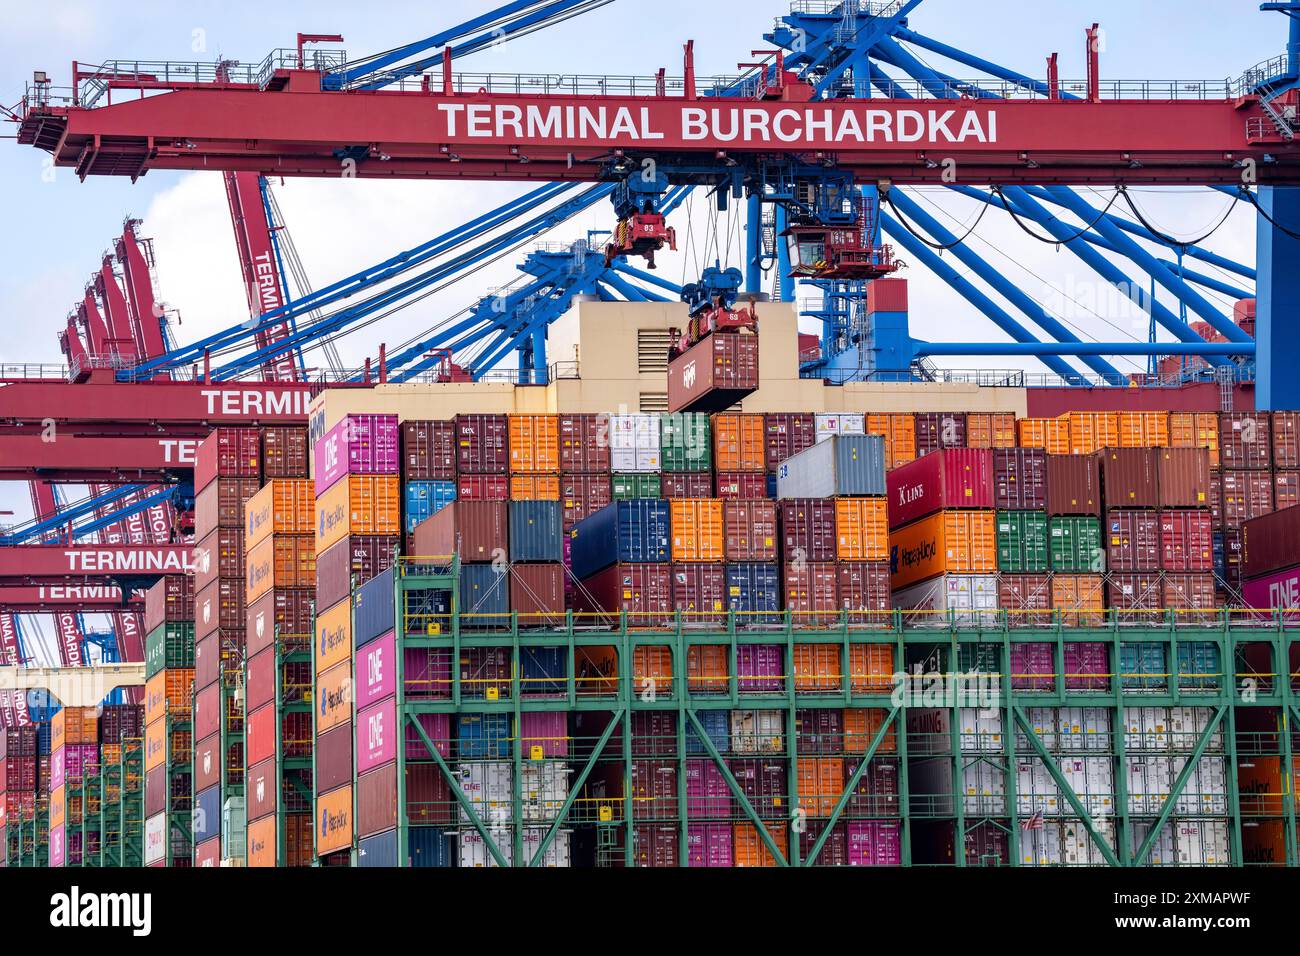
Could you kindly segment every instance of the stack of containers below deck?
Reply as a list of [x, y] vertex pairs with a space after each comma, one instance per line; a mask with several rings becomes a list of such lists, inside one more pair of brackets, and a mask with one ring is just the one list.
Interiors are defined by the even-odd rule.
[[[48, 815], [49, 793], [41, 772], [43, 763], [48, 777], [49, 754], [38, 754], [42, 735], [37, 725], [28, 724], [18, 727], [0, 728], [0, 830], [5, 835], [0, 843], [5, 865], [16, 866], [20, 862], [36, 861], [38, 865], [48, 865]], [[43, 826], [35, 825], [38, 815], [38, 805], [45, 822]], [[49, 726], [45, 724], [44, 745], [49, 745]], [[33, 837], [28, 839], [29, 830], [35, 830]]]
[[[51, 752], [48, 784], [49, 806], [49, 841], [48, 862], [50, 867], [81, 866], [89, 856], [98, 856], [97, 834], [86, 840], [82, 831], [83, 815], [87, 811], [84, 781], [86, 772], [97, 771], [99, 758], [97, 709], [92, 707], [62, 707], [53, 717], [51, 723]], [[183, 865], [189, 865], [189, 855], [187, 846]], [[146, 834], [146, 853], [148, 849], [148, 834]]]
[[571, 532], [577, 523], [605, 507], [613, 500], [609, 435], [609, 416], [593, 414], [561, 414], [558, 418], [560, 462], [560, 496], [563, 512], [563, 561], [565, 568], [565, 606], [572, 605], [573, 585], [571, 554], [572, 545]]
[[998, 541], [994, 486], [994, 452], [989, 449], [947, 448], [924, 456], [888, 473], [891, 579], [894, 606], [907, 613], [911, 624], [947, 626], [950, 614], [960, 626], [978, 626], [995, 618], [998, 605]]
[[145, 626], [147, 631], [145, 700], [143, 719], [145, 785], [144, 790], [145, 841], [144, 862], [147, 866], [189, 866], [195, 845], [192, 830], [194, 747], [193, 720], [196, 648], [194, 636], [198, 614], [194, 589], [196, 582], [188, 578], [163, 577], [146, 592]]
[[997, 514], [997, 532], [999, 579], [998, 607], [1005, 612], [1012, 627], [1039, 624], [1050, 620], [1052, 601], [1048, 506], [1048, 455], [1043, 448], [1017, 448], [993, 448], [993, 499]]
[[[1294, 501], [1293, 484], [1297, 459], [1294, 431], [1295, 420], [1293, 413], [1224, 413], [1219, 416], [1219, 467], [1213, 475], [1212, 505], [1215, 527], [1216, 572], [1220, 589], [1226, 598], [1235, 599], [1242, 589], [1242, 529], [1246, 522], [1276, 511], [1279, 490], [1284, 504]], [[1274, 463], [1275, 453], [1280, 453], [1279, 469], [1275, 474]], [[1275, 443], [1274, 418], [1279, 426]]]
[[385, 562], [386, 538], [395, 553], [402, 531], [400, 476], [401, 435], [396, 415], [349, 415], [318, 441], [314, 452], [315, 518], [315, 558], [342, 544], [348, 544], [347, 558], [337, 558], [329, 580], [317, 574], [314, 564], [308, 585], [317, 589], [313, 646], [314, 728], [315, 850], [323, 865], [350, 865], [355, 844], [352, 750], [353, 732], [352, 674], [354, 649], [352, 599], [357, 564], [353, 539], [372, 539], [362, 546], [372, 571]]

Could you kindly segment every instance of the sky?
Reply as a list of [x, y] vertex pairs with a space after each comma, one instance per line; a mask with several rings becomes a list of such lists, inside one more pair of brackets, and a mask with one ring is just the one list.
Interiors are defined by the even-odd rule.
[[[63, 363], [56, 334], [127, 216], [143, 218], [142, 234], [154, 240], [161, 297], [180, 316], [172, 334], [182, 343], [241, 322], [247, 314], [221, 178], [217, 173], [152, 172], [138, 181], [102, 178], [80, 183], [71, 170], [48, 168], [46, 154], [15, 144], [9, 124], [1, 124], [0, 182], [4, 187], [4, 269], [0, 271], [0, 364]], [[69, 83], [72, 60], [91, 64], [113, 59], [260, 62], [273, 48], [293, 46], [296, 32], [341, 33], [353, 57], [415, 40], [498, 4], [477, 0], [444, 5], [396, 0], [374, 2], [200, 0], [196, 2], [47, 0], [40, 4], [10, 4], [0, 36], [0, 105], [15, 105], [35, 69], [47, 72], [56, 86]], [[1059, 50], [1063, 79], [1084, 77], [1084, 29], [1096, 20], [1105, 29], [1101, 71], [1106, 79], [1223, 80], [1284, 50], [1285, 19], [1244, 0], [1038, 0], [927, 0], [912, 17], [911, 28], [1032, 76], [1044, 75], [1046, 55]], [[700, 75], [728, 74], [763, 46], [761, 35], [790, 4], [771, 0], [657, 0], [652, 4], [619, 1], [552, 29], [479, 53], [462, 67], [473, 72], [650, 75], [661, 67], [680, 73], [682, 43], [694, 38]], [[518, 184], [393, 182], [335, 179], [272, 181], [290, 232], [313, 285], [321, 286], [411, 247], [524, 191]], [[1146, 338], [1146, 320], [1105, 289], [1071, 254], [1027, 238], [1006, 216], [989, 214], [969, 240], [973, 249], [1032, 297], [1047, 304], [1085, 339]], [[339, 343], [346, 363], [358, 363], [382, 341], [395, 343], [440, 321], [515, 277], [514, 257], [384, 323]], [[911, 268], [911, 325], [917, 338], [993, 341], [1005, 338], [991, 322], [923, 268]], [[1151, 220], [1174, 236], [1197, 236], [1222, 218], [1231, 200], [1204, 190], [1141, 191], [1138, 197]], [[661, 276], [689, 281], [705, 263], [697, 253], [714, 238], [697, 209], [675, 223], [687, 253], [662, 258]], [[1241, 262], [1254, 261], [1254, 218], [1240, 207], [1205, 246]], [[926, 188], [918, 200], [958, 235], [979, 212], [973, 201]], [[601, 205], [543, 238], [568, 241], [613, 225], [612, 209]], [[26, 490], [12, 483], [0, 488], [0, 523], [27, 518]], [[964, 78], [974, 72], [918, 50], [925, 61]], [[983, 367], [1044, 369], [1040, 364], [999, 358], [983, 361]], [[739, 265], [739, 240], [731, 239], [729, 264]], [[948, 367], [976, 368], [971, 359], [952, 359]], [[1208, 297], [1228, 311], [1227, 299]]]

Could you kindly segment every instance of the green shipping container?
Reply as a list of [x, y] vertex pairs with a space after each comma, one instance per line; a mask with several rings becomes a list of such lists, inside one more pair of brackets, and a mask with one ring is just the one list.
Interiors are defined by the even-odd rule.
[[708, 472], [712, 470], [712, 445], [709, 415], [698, 413], [664, 414], [661, 418], [661, 455], [662, 471], [670, 473], [689, 473]]
[[660, 474], [614, 474], [612, 478], [612, 500], [657, 499], [662, 498], [661, 478]]
[[1102, 542], [1100, 519], [1092, 517], [1053, 517], [1050, 523], [1051, 570], [1058, 573], [1083, 574], [1105, 573], [1105, 552]]
[[165, 669], [194, 667], [194, 624], [185, 622], [165, 622], [148, 634], [145, 641], [146, 661], [146, 677], [150, 678]]
[[1005, 573], [1025, 573], [1036, 574], [1049, 572], [1051, 563], [1048, 541], [1048, 519], [1045, 512], [1031, 511], [1006, 511], [997, 513], [997, 538], [999, 569]]

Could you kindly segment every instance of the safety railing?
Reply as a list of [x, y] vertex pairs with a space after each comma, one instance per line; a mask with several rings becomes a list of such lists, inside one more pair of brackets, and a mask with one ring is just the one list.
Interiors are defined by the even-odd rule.
[[1235, 80], [1229, 81], [1230, 96], [1237, 97], [1249, 95], [1256, 92], [1262, 87], [1277, 79], [1287, 77], [1290, 71], [1290, 57], [1286, 54], [1280, 54], [1261, 62], [1245, 71]]
[[791, 0], [790, 13], [796, 15], [829, 16], [843, 16], [846, 11], [850, 14], [856, 13], [860, 15], [877, 17], [894, 15], [904, 6], [905, 0], [849, 0]]
[[341, 69], [347, 64], [347, 53], [344, 49], [311, 48], [300, 51], [296, 48], [276, 48], [256, 68], [253, 81], [264, 88], [276, 72], [282, 70], [310, 70], [326, 73]]
[[55, 380], [68, 381], [70, 376], [70, 370], [68, 366], [64, 365], [45, 363], [17, 363], [0, 365], [0, 381], [9, 380]]

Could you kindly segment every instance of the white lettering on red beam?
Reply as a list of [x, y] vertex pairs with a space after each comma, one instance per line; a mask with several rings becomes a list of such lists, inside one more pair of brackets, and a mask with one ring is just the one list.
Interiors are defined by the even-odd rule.
[[[997, 110], [951, 109], [879, 109], [783, 108], [776, 111], [753, 107], [681, 107], [678, 135], [683, 141], [735, 141], [836, 146], [883, 143], [997, 143]], [[444, 114], [448, 138], [536, 140], [540, 139], [662, 141], [668, 134], [653, 128], [650, 108], [642, 107], [636, 113], [630, 108], [567, 106], [540, 107], [533, 105], [441, 103], [437, 107]]]
[[189, 553], [170, 550], [158, 551], [85, 550], [81, 551], [65, 551], [64, 555], [68, 559], [70, 572], [167, 572], [184, 573], [192, 570], [193, 564]]
[[282, 391], [236, 390], [202, 390], [200, 394], [207, 400], [207, 414], [235, 417], [267, 416], [306, 417], [311, 398], [306, 390], [295, 389]]
[[121, 590], [115, 586], [99, 585], [84, 586], [74, 585], [72, 586], [38, 586], [38, 595], [41, 600], [61, 600], [108, 601], [120, 602], [122, 598]]

